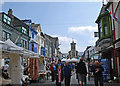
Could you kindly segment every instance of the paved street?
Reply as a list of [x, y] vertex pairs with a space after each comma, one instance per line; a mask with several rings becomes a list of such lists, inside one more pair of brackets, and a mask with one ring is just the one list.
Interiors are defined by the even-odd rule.
[[[52, 83], [50, 79], [45, 82], [47, 83], [32, 83], [29, 85], [36, 86], [56, 86], [55, 81], [53, 82]], [[78, 81], [77, 83], [76, 75], [74, 73], [71, 78], [71, 81], [70, 86], [79, 86]], [[105, 86], [120, 86], [120, 83], [109, 83], [105, 82], [104, 85]], [[86, 86], [94, 86], [93, 78], [92, 77], [90, 81], [87, 81], [87, 85]], [[64, 84], [64, 80], [62, 83], [62, 86], [66, 86]], [[86, 85], [82, 85], [84, 86]]]

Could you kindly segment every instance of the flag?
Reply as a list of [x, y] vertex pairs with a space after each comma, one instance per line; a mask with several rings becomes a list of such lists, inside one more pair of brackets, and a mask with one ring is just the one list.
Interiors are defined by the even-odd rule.
[[58, 44], [57, 47], [58, 47], [62, 44]]
[[120, 19], [113, 14], [111, 13], [109, 9], [107, 9], [107, 10], [112, 18], [113, 19], [119, 23], [120, 23]]
[[53, 56], [51, 59], [52, 62], [56, 60], [55, 59]]
[[19, 36], [18, 36], [15, 41], [16, 44], [19, 38]]

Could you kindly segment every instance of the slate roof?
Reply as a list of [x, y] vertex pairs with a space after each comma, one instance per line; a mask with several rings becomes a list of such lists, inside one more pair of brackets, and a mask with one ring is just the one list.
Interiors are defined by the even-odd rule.
[[97, 18], [95, 22], [98, 23], [98, 21], [101, 16], [102, 15], [106, 13], [107, 12], [106, 7], [106, 5], [103, 5], [101, 9], [98, 17]]

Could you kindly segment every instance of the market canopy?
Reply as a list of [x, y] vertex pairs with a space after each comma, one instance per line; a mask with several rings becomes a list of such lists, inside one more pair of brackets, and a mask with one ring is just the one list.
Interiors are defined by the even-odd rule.
[[13, 50], [18, 51], [16, 50], [20, 51], [23, 51], [25, 49], [21, 47], [20, 47], [15, 44], [9, 39], [5, 41], [5, 44], [9, 46], [8, 48], [9, 50]]
[[66, 61], [68, 60], [64, 58], [60, 61]]
[[4, 41], [6, 42], [0, 41], [0, 47], [3, 52], [3, 54], [2, 52], [3, 56], [7, 55], [6, 56], [10, 54], [11, 53], [16, 53], [20, 55], [24, 58], [39, 58], [39, 54], [29, 50], [23, 48], [18, 46], [15, 44], [9, 39], [8, 40]]
[[78, 62], [78, 59], [74, 58], [73, 59], [72, 57], [71, 62]]

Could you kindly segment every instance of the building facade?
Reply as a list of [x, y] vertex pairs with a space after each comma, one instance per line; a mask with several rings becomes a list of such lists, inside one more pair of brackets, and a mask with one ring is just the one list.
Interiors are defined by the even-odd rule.
[[114, 65], [114, 60], [113, 62], [114, 56], [113, 49], [114, 51], [113, 44], [113, 39], [112, 32], [113, 34], [112, 28], [112, 24], [111, 17], [109, 13], [106, 9], [106, 5], [103, 4], [102, 8], [101, 9], [100, 13], [96, 21], [97, 25], [98, 23], [98, 28], [99, 38], [96, 42], [96, 47], [99, 48], [98, 52], [97, 52], [99, 55], [99, 59], [103, 60], [101, 59], [107, 59], [109, 61], [110, 65], [109, 64], [109, 69], [112, 69], [108, 72], [110, 72], [110, 78], [113, 79], [113, 72], [115, 72]]
[[51, 54], [51, 58], [54, 58], [56, 61], [60, 58], [58, 54], [59, 54], [59, 41], [58, 37], [51, 37], [50, 35], [46, 34], [45, 35], [51, 42], [51, 46], [50, 44], [51, 48], [50, 47]]
[[2, 41], [7, 41], [5, 40], [9, 39], [17, 45], [24, 48], [29, 50], [29, 39], [30, 41], [29, 32], [29, 26], [24, 23], [19, 19], [13, 15], [13, 13], [12, 9], [9, 9], [8, 14], [4, 13], [5, 12], [1, 13], [0, 14], [0, 19], [2, 23]]
[[[106, 9], [110, 9], [108, 10], [112, 13], [111, 18], [112, 25], [113, 35], [113, 41], [114, 55], [114, 65], [115, 69], [114, 67], [115, 71], [114, 69], [115, 76], [117, 77], [117, 80], [118, 78], [120, 82], [120, 22], [119, 23], [115, 18], [115, 17], [119, 19], [119, 22], [120, 20], [120, 9], [119, 11], [120, 7], [120, 1], [116, 2], [108, 2], [107, 5]], [[115, 16], [112, 16], [113, 15]]]
[[37, 41], [37, 34], [38, 32], [34, 30], [31, 26], [32, 21], [30, 20], [21, 20], [29, 26], [29, 30], [30, 42], [29, 46], [31, 51], [32, 51], [36, 53], [38, 52], [37, 47], [38, 46]]
[[39, 55], [41, 55], [45, 56], [45, 45], [44, 47], [45, 43], [45, 40], [43, 32], [42, 32], [40, 24], [38, 24], [32, 23], [31, 26], [37, 33], [38, 31], [37, 38], [37, 45], [38, 43], [37, 48]]

